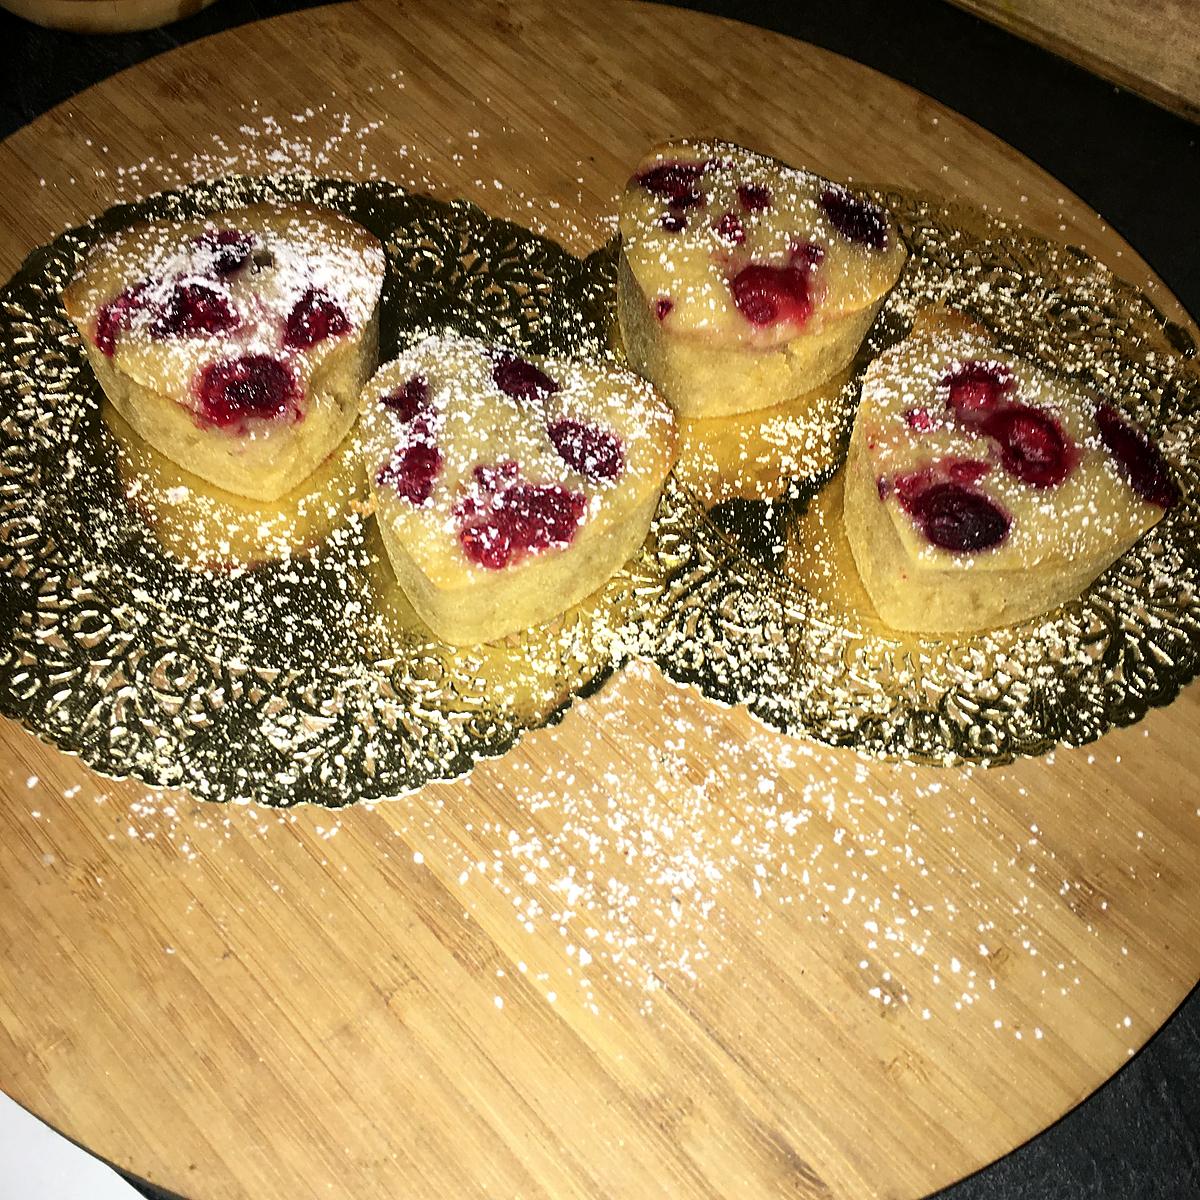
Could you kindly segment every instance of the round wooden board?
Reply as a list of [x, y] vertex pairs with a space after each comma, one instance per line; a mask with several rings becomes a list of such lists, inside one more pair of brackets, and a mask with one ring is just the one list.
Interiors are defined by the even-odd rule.
[[[1097, 745], [985, 772], [886, 765], [777, 736], [638, 667], [470, 778], [368, 809], [273, 811], [209, 806], [102, 779], [5, 722], [0, 777], [0, 953], [9, 985], [0, 991], [0, 1081], [19, 1101], [101, 1155], [197, 1200], [362, 1196], [918, 1197], [981, 1166], [1045, 1126], [1119, 1067], [1173, 1009], [1200, 973], [1199, 689]], [[83, 94], [0, 145], [0, 265], [9, 273], [29, 249], [113, 202], [200, 174], [296, 167], [405, 181], [546, 230], [580, 253], [608, 237], [616, 192], [645, 145], [673, 132], [725, 136], [828, 173], [963, 196], [1090, 249], [1186, 320], [1135, 254], [1074, 196], [1013, 150], [927, 98], [851, 62], [756, 29], [650, 5], [417, 1], [314, 9], [228, 32], [143, 64]]]

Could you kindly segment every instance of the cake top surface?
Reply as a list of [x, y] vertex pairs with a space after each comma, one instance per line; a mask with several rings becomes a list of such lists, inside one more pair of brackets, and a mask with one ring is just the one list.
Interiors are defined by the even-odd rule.
[[[379, 371], [364, 392], [362, 424], [367, 465], [382, 520], [390, 520], [412, 556], [430, 578], [441, 579], [459, 572], [518, 566], [535, 554], [569, 545], [582, 525], [617, 518], [625, 500], [660, 487], [674, 457], [675, 425], [671, 409], [642, 378], [611, 365], [562, 356], [535, 356], [457, 336], [429, 336]], [[531, 530], [497, 527], [524, 523], [537, 526]]]
[[1002, 351], [981, 327], [955, 313], [926, 309], [909, 337], [880, 356], [865, 372], [854, 437], [868, 457], [880, 498], [913, 560], [943, 569], [950, 563], [1008, 569], [1088, 558], [1116, 541], [1133, 538], [1153, 526], [1178, 497], [1178, 486], [1166, 460], [1131, 420], [1077, 384], [1054, 377], [1016, 355]]
[[215, 364], [245, 360], [276, 363], [300, 393], [322, 361], [369, 320], [380, 295], [385, 266], [383, 249], [374, 235], [341, 215], [311, 207], [255, 205], [192, 221], [142, 221], [98, 245], [63, 296], [66, 310], [85, 338], [131, 380], [193, 407], [199, 403], [199, 375]]
[[792, 339], [803, 331], [820, 332], [827, 324], [876, 302], [895, 283], [908, 253], [890, 214], [867, 197], [814, 174], [727, 142], [678, 140], [658, 145], [638, 164], [620, 199], [620, 229], [625, 257], [656, 316], [673, 332], [705, 334], [754, 345], [768, 345]]

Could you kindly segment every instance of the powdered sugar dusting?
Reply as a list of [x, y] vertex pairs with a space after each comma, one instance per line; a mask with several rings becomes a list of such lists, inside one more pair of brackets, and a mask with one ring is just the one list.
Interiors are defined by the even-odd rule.
[[[468, 920], [478, 921], [510, 960], [495, 972], [493, 995], [515, 1000], [508, 978], [526, 980], [547, 1004], [566, 998], [597, 1016], [629, 1002], [649, 1016], [663, 993], [690, 995], [735, 972], [750, 986], [769, 988], [770, 960], [789, 973], [832, 970], [831, 994], [855, 996], [864, 1011], [923, 1022], [968, 1018], [997, 1035], [1032, 1046], [1056, 1034], [1053, 1013], [1094, 976], [1093, 951], [1129, 955], [1112, 922], [1122, 919], [1094, 875], [1098, 853], [1117, 871], [1155, 879], [1162, 873], [1166, 835], [1151, 812], [1133, 837], [1089, 835], [1090, 857], [1065, 861], [1049, 846], [1071, 843], [1064, 819], [1027, 791], [1019, 768], [1010, 779], [970, 769], [952, 775], [905, 764], [883, 764], [770, 733], [679, 688], [668, 688], [658, 707], [659, 737], [647, 742], [641, 728], [649, 696], [659, 696], [651, 668], [635, 663], [622, 681], [497, 767], [485, 763], [470, 785], [434, 785], [412, 796], [340, 813], [198, 806], [179, 795], [146, 793], [124, 811], [97, 793], [111, 827], [108, 840], [159, 844], [184, 866], [215, 867], [227, 843], [261, 840], [286, 873], [302, 846], [327, 876], [359, 869], [364, 836], [374, 858], [403, 860], [432, 877]], [[187, 954], [187, 932], [176, 930], [171, 943]]]
[[[108, 147], [102, 145], [95, 176], [113, 202], [231, 174], [284, 174], [315, 178], [343, 177], [394, 182], [406, 188], [448, 198], [467, 191], [479, 204], [513, 218], [582, 252], [607, 240], [615, 229], [616, 217], [594, 215], [602, 206], [585, 202], [581, 174], [577, 202], [566, 204], [522, 189], [508, 146], [511, 138], [525, 140], [534, 132], [549, 144], [551, 136], [545, 127], [515, 129], [489, 98], [459, 100], [478, 111], [478, 122], [462, 121], [463, 129], [447, 129], [442, 145], [417, 145], [403, 140], [403, 118], [381, 114], [403, 112], [408, 81], [404, 70], [395, 70], [378, 82], [367, 84], [352, 95], [333, 91], [293, 112], [270, 111], [258, 99], [236, 106], [230, 131], [199, 138], [191, 153], [165, 149], [136, 163], [114, 162]], [[493, 173], [501, 161], [507, 164], [504, 183]], [[455, 187], [448, 187], [448, 175], [460, 177]], [[363, 106], [380, 116], [363, 116], [359, 110]]]

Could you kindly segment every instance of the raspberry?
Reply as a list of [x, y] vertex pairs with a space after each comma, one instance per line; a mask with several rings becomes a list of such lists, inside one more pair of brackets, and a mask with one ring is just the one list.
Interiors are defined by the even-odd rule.
[[548, 427], [548, 434], [560, 457], [576, 471], [594, 481], [616, 479], [624, 470], [624, 454], [621, 442], [615, 433], [595, 425], [585, 424], [570, 418], [562, 418]]

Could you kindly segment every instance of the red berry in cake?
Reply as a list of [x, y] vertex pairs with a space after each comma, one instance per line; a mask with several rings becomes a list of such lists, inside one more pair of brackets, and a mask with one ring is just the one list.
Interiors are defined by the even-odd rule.
[[973, 485], [990, 472], [992, 464], [985, 461], [955, 459], [944, 464], [947, 473], [952, 481], [965, 485]]
[[293, 308], [285, 323], [284, 346], [294, 349], [307, 349], [332, 336], [339, 336], [350, 331], [350, 322], [344, 310], [325, 290], [309, 287]]
[[915, 407], [904, 411], [904, 420], [909, 427], [919, 432], [927, 432], [936, 427], [937, 420], [927, 407]]
[[548, 426], [548, 434], [560, 457], [577, 472], [595, 481], [617, 479], [624, 469], [624, 451], [620, 439], [612, 432], [592, 424], [586, 424], [570, 418], [563, 418]]
[[198, 382], [199, 415], [205, 423], [219, 427], [230, 427], [248, 418], [279, 418], [293, 411], [297, 415], [298, 388], [293, 374], [285, 364], [266, 355], [254, 354], [238, 358], [211, 363], [202, 370]]
[[503, 490], [518, 478], [520, 471], [519, 465], [515, 460], [508, 459], [492, 464], [478, 464], [471, 473], [479, 489], [486, 495], [494, 495]]
[[144, 295], [150, 285], [144, 282], [126, 290], [98, 310], [93, 340], [95, 345], [107, 357], [113, 357], [120, 332], [128, 329], [133, 313], [145, 305]]
[[493, 380], [503, 393], [515, 399], [529, 401], [551, 395], [559, 390], [559, 385], [531, 362], [505, 351], [496, 358], [492, 373]]
[[494, 508], [496, 497], [510, 488], [520, 476], [520, 466], [515, 460], [507, 459], [492, 463], [475, 465], [472, 472], [473, 486], [457, 498], [452, 509], [453, 515], [463, 521], [469, 521], [483, 513], [491, 513]]
[[[971, 497], [978, 496], [971, 487], [991, 470], [992, 464], [985, 461], [951, 458], [939, 460], [915, 471], [897, 476], [889, 486], [887, 480], [880, 478], [877, 482], [880, 499], [884, 499], [893, 491], [902, 507], [914, 517], [923, 529], [930, 511], [943, 524], [949, 520], [945, 512], [957, 505], [962, 508], [964, 521], [979, 509], [974, 500], [960, 501], [938, 497], [955, 497], [966, 488]], [[939, 533], [943, 540], [929, 537], [934, 543], [949, 549], [961, 549], [967, 547], [947, 544], [945, 539], [952, 535]], [[932, 501], [927, 497], [936, 492]]]
[[947, 391], [947, 404], [959, 419], [967, 423], [979, 421], [1008, 398], [1015, 386], [1012, 372], [1000, 363], [972, 360], [961, 364], [941, 379], [941, 387]]
[[743, 244], [746, 239], [745, 227], [741, 219], [736, 213], [729, 211], [721, 217], [714, 227], [716, 233], [724, 241], [735, 246]]
[[660, 296], [654, 301], [654, 310], [656, 318], [660, 322], [664, 321], [674, 307], [674, 302], [670, 297]]
[[566, 545], [572, 541], [586, 509], [586, 498], [582, 493], [569, 490], [557, 484], [517, 483], [500, 495], [493, 517], [508, 537], [513, 549], [525, 551], [537, 551], [557, 545]]
[[396, 448], [390, 461], [380, 468], [376, 477], [377, 483], [390, 486], [400, 495], [415, 505], [420, 505], [429, 499], [442, 466], [442, 455], [436, 446], [425, 440], [417, 440]]
[[1102, 441], [1113, 456], [1133, 491], [1144, 500], [1168, 510], [1180, 499], [1181, 491], [1165, 458], [1146, 435], [1127, 424], [1113, 407], [1101, 404], [1096, 410], [1095, 417]]
[[572, 541], [586, 510], [587, 502], [584, 493], [569, 490], [557, 484], [534, 484], [518, 483], [503, 494], [497, 507], [498, 513], [513, 533], [514, 544], [530, 550], [544, 549], [554, 545], [565, 545]]
[[149, 326], [151, 335], [158, 338], [193, 336], [226, 332], [236, 327], [239, 322], [228, 297], [217, 289], [201, 283], [175, 284], [164, 305]]
[[573, 539], [586, 510], [586, 496], [554, 484], [535, 484], [516, 482], [498, 494], [489, 516], [463, 528], [460, 533], [460, 544], [469, 560], [490, 569], [500, 569], [521, 554], [569, 544]]
[[406, 381], [403, 385], [380, 399], [383, 406], [400, 417], [405, 422], [413, 421], [417, 416], [427, 410], [429, 397], [429, 387], [427, 379], [422, 375], [416, 375]]
[[795, 266], [780, 267], [752, 263], [741, 270], [729, 283], [735, 306], [748, 321], [757, 326], [766, 326], [785, 321], [801, 325], [812, 311], [807, 272]]
[[927, 540], [934, 545], [953, 552], [973, 552], [992, 548], [1003, 542], [1010, 528], [1010, 518], [995, 504], [983, 494], [953, 482], [935, 484], [908, 500], [905, 506], [914, 518]]
[[793, 243], [790, 249], [790, 265], [811, 271], [820, 266], [825, 258], [825, 250], [818, 244], [811, 242]]
[[740, 184], [737, 189], [738, 201], [746, 212], [761, 212], [770, 208], [772, 201], [771, 192], [766, 186], [754, 184]]
[[194, 244], [207, 260], [205, 264], [210, 272], [217, 277], [225, 277], [238, 271], [250, 260], [254, 246], [253, 237], [232, 228], [205, 232], [194, 239]]
[[497, 523], [490, 520], [463, 527], [460, 533], [459, 540], [464, 553], [469, 560], [488, 569], [497, 570], [506, 567], [513, 553], [511, 536]]
[[837, 232], [852, 242], [865, 245], [875, 250], [884, 250], [887, 240], [887, 220], [882, 210], [875, 204], [840, 187], [829, 187], [819, 197], [820, 206]]
[[687, 228], [687, 220], [682, 211], [672, 209], [661, 217], [659, 223], [661, 227], [669, 232], [681, 232]]
[[981, 425], [982, 432], [998, 441], [1001, 448], [1001, 459], [1004, 469], [1024, 483], [1040, 488], [1056, 487], [1071, 473], [1076, 457], [1058, 422], [1046, 412], [1032, 407], [1012, 405], [993, 412]]
[[637, 184], [647, 191], [665, 200], [673, 207], [682, 209], [702, 205], [704, 200], [698, 185], [706, 165], [702, 163], [665, 162], [635, 177]]
[[892, 486], [900, 503], [906, 510], [911, 511], [911, 505], [918, 496], [932, 487], [936, 480], [934, 471], [932, 467], [925, 467], [920, 470], [897, 476], [893, 482]]
[[93, 339], [96, 346], [105, 356], [111, 358], [115, 353], [116, 342], [120, 332], [126, 326], [128, 318], [124, 310], [115, 302], [109, 302], [100, 309], [97, 315]]

